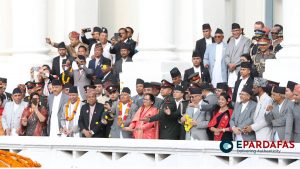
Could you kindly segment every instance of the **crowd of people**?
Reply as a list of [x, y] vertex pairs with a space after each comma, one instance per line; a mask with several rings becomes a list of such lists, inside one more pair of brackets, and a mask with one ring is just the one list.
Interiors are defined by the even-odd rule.
[[[300, 142], [300, 85], [290, 80], [286, 86], [263, 78], [266, 59], [276, 59], [276, 53], [283, 48], [280, 44], [283, 40], [283, 27], [277, 23], [271, 30], [258, 20], [254, 25], [254, 35], [251, 40], [244, 35], [243, 30], [237, 22], [232, 24], [232, 36], [225, 42], [223, 30], [217, 27], [213, 37], [211, 28], [209, 24], [202, 24], [203, 38], [197, 41], [191, 59], [193, 66], [185, 71], [183, 77], [177, 66], [170, 70], [171, 82], [164, 79], [160, 82], [145, 82], [142, 78], [135, 79], [137, 95], [133, 96], [130, 88], [126, 87], [120, 88], [120, 82], [119, 75], [122, 71], [122, 63], [127, 62], [132, 62], [132, 58], [138, 51], [138, 41], [131, 39], [134, 31], [131, 27], [121, 28], [109, 41], [107, 29], [98, 27], [82, 29], [80, 33], [74, 31], [69, 33], [70, 42], [67, 46], [64, 42], [56, 43], [49, 38], [45, 38], [47, 43], [58, 49], [59, 56], [53, 59], [52, 68], [48, 65], [31, 68], [31, 80], [23, 84], [18, 85], [11, 94], [6, 92], [7, 78], [0, 78], [0, 135], [13, 136], [83, 137], [153, 139], [188, 140], [241, 140], [254, 141], [258, 140], [273, 141], [291, 141]], [[91, 31], [92, 38], [87, 38], [85, 34]]]

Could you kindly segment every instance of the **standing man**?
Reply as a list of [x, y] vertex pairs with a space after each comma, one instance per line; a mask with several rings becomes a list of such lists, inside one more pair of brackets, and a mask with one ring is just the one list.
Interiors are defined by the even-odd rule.
[[236, 81], [238, 73], [240, 69], [240, 56], [244, 53], [249, 53], [250, 51], [250, 43], [251, 45], [250, 39], [246, 37], [242, 34], [242, 30], [239, 24], [235, 23], [233, 23], [232, 26], [232, 37], [231, 37], [227, 47], [226, 50], [225, 63], [227, 64], [228, 70], [228, 83], [229, 87], [234, 87], [234, 82]]
[[104, 86], [101, 80], [100, 79], [96, 79], [95, 81], [94, 79], [94, 83], [96, 94], [97, 102], [100, 103], [104, 105], [109, 99], [104, 93]]
[[87, 39], [85, 35], [87, 29], [82, 29], [81, 32], [81, 39], [83, 43], [87, 44], [89, 48], [87, 49], [91, 50], [93, 44], [98, 43], [99, 43], [100, 32], [102, 31], [101, 28], [97, 27], [94, 27], [93, 30], [92, 34], [91, 32], [92, 38]]
[[[201, 60], [203, 60], [205, 51], [206, 51], [207, 46], [215, 42], [215, 40], [211, 35], [211, 30], [212, 32], [210, 25], [207, 23], [202, 25], [203, 38], [197, 41], [196, 40], [195, 52], [199, 53], [199, 54], [201, 58]], [[200, 64], [203, 65], [203, 63]]]
[[184, 100], [184, 98], [183, 97], [185, 92], [183, 87], [181, 86], [175, 86], [173, 92], [173, 97], [175, 100], [177, 111], [176, 113], [180, 116], [179, 117], [178, 122], [182, 124], [181, 126], [180, 124], [180, 140], [185, 140], [185, 137], [186, 133], [184, 127], [185, 126], [181, 123], [180, 119], [186, 112], [187, 107], [189, 103], [188, 101]]
[[124, 62], [132, 62], [132, 58], [130, 56], [129, 58], [130, 50], [130, 46], [125, 43], [124, 43], [120, 45], [120, 49], [121, 59], [120, 59], [115, 62], [113, 74], [117, 77], [118, 81], [119, 81], [120, 78], [119, 75], [122, 71], [122, 66]]
[[137, 104], [138, 100], [143, 99], [144, 94], [143, 96], [144, 82], [144, 80], [137, 78], [136, 81], [136, 89], [137, 95], [136, 95], [131, 98], [133, 101], [133, 103]]
[[185, 89], [188, 88], [188, 82], [182, 80], [182, 78], [181, 73], [177, 67], [175, 67], [170, 71], [171, 79], [172, 77], [173, 84], [176, 88], [176, 86], [181, 86]]
[[12, 97], [13, 101], [9, 102], [6, 103], [3, 111], [2, 118], [2, 126], [6, 136], [17, 136], [17, 129], [21, 128], [20, 127], [20, 124], [21, 118], [23, 111], [27, 106], [27, 103], [23, 101], [22, 100], [22, 93], [20, 89], [19, 88], [15, 88], [13, 91], [13, 93]]
[[266, 121], [264, 117], [268, 105], [272, 104], [272, 100], [270, 96], [265, 92], [267, 85], [267, 80], [265, 79], [256, 77], [254, 80], [253, 86], [253, 90], [254, 94], [257, 98], [257, 105], [254, 113], [253, 120], [254, 123], [250, 125], [246, 126], [243, 132], [248, 133], [252, 133], [250, 132], [254, 131], [256, 136], [256, 140], [261, 141], [271, 141], [271, 127]]
[[227, 67], [225, 61], [225, 56], [226, 48], [227, 44], [223, 42], [224, 36], [223, 31], [220, 29], [218, 27], [215, 33], [215, 42], [208, 46], [205, 52], [204, 57], [203, 64], [204, 62], [204, 67], [209, 69], [210, 76], [212, 81], [212, 84], [215, 88], [217, 83], [223, 82], [227, 82]]
[[0, 97], [3, 97], [4, 99], [4, 104], [5, 106], [5, 102], [10, 101], [12, 101], [12, 95], [10, 93], [6, 92], [5, 92], [7, 84], [7, 78], [0, 78], [0, 84], [2, 84], [2, 88], [0, 88]]
[[272, 126], [272, 133], [271, 138], [272, 136], [272, 141], [288, 141], [292, 140], [292, 136], [293, 132], [292, 133], [293, 125], [293, 106], [294, 106], [292, 102], [285, 98], [285, 87], [281, 87], [275, 86], [273, 89], [272, 94], [272, 98], [274, 101], [273, 103], [267, 106], [267, 111], [265, 115], [265, 118], [268, 123]]
[[93, 70], [94, 74], [95, 77], [100, 79], [104, 78], [102, 77], [104, 76], [102, 71], [101, 68], [102, 63], [105, 62], [110, 61], [110, 59], [105, 58], [103, 55], [103, 48], [101, 44], [102, 43], [97, 43], [93, 45], [94, 47], [94, 58], [91, 60], [89, 62], [88, 68], [92, 70]]
[[296, 143], [300, 143], [300, 85], [296, 85], [294, 91], [294, 97], [295, 99], [293, 111], [294, 123], [294, 127], [293, 132], [294, 136], [294, 140]]
[[64, 42], [62, 42], [58, 44], [58, 50], [59, 56], [58, 56], [54, 58], [53, 57], [52, 66], [52, 75], [54, 75], [58, 76], [65, 71], [62, 68], [64, 58], [65, 59], [70, 59], [69, 55], [68, 57], [67, 54], [67, 50]]
[[52, 95], [51, 93], [48, 97], [48, 105], [49, 111], [48, 115], [47, 128], [47, 132], [48, 136], [52, 137], [56, 137], [60, 136], [63, 131], [63, 127], [61, 123], [61, 122], [63, 118], [63, 112], [64, 106], [67, 102], [68, 100], [68, 96], [62, 92], [62, 86], [60, 82], [60, 81], [55, 79], [55, 80], [52, 81]]

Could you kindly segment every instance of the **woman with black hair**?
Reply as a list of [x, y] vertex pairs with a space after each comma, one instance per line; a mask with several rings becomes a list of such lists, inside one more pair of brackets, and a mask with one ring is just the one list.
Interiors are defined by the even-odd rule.
[[232, 136], [232, 132], [230, 128], [230, 123], [229, 125], [230, 120], [233, 110], [233, 108], [231, 104], [231, 100], [230, 96], [226, 93], [221, 93], [221, 94], [218, 101], [218, 105], [214, 114], [214, 115], [208, 125], [208, 127], [214, 134], [214, 139], [215, 141], [219, 141], [224, 140], [231, 141], [233, 140]]
[[43, 136], [45, 135], [44, 130], [46, 126], [47, 118], [47, 111], [45, 107], [40, 104], [39, 94], [34, 92], [30, 96], [30, 100], [27, 107], [24, 110], [21, 119], [21, 126], [18, 133], [19, 133], [20, 136]]

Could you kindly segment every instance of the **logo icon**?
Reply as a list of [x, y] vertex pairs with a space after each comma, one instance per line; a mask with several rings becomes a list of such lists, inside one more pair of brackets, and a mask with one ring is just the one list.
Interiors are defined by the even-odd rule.
[[228, 153], [232, 151], [233, 147], [233, 143], [230, 141], [222, 141], [220, 144], [220, 150], [225, 153]]

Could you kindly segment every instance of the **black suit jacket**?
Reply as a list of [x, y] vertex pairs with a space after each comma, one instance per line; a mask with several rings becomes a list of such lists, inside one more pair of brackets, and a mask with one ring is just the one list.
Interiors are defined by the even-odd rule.
[[[106, 133], [105, 125], [101, 123], [102, 116], [104, 111], [104, 107], [103, 104], [99, 103], [96, 103], [94, 112], [92, 117], [91, 124], [89, 123], [90, 113], [90, 109], [89, 104], [86, 104], [81, 107], [80, 115], [79, 117], [78, 124], [81, 132], [83, 129], [88, 130], [90, 125], [90, 131], [91, 129], [94, 133], [94, 135], [92, 137], [104, 138], [106, 134], [105, 131]], [[84, 135], [83, 136], [84, 138]]]
[[[201, 39], [196, 41], [195, 51], [199, 53], [203, 61], [205, 51], [206, 49], [206, 43], [205, 38], [203, 38]], [[212, 38], [212, 42], [214, 43], [215, 41], [213, 37]]]
[[[117, 61], [121, 59], [121, 55], [120, 52], [121, 44], [124, 42], [118, 42], [117, 44], [112, 47], [111, 46], [110, 53], [112, 54], [116, 54], [116, 60], [114, 61]], [[134, 55], [135, 51], [136, 42], [131, 39], [128, 39], [126, 42], [126, 43], [130, 48], [129, 58], [130, 57], [132, 57]]]
[[113, 72], [109, 72], [109, 73], [106, 77], [104, 76], [102, 80], [103, 84], [106, 82], [110, 81], [111, 82], [114, 84], [118, 83], [119, 82], [116, 76], [112, 74], [114, 73]]
[[100, 67], [105, 60], [106, 62], [110, 60], [111, 59], [106, 58], [103, 56], [102, 55], [98, 63], [97, 68], [95, 64], [96, 64], [96, 60], [95, 58], [89, 61], [89, 63], [88, 68], [93, 70], [94, 74], [95, 77], [96, 75], [96, 78], [102, 79], [103, 77], [103, 73], [101, 67]]
[[88, 45], [89, 47], [89, 54], [90, 52], [90, 51], [92, 47], [93, 44], [97, 43], [97, 40], [96, 40], [92, 38], [87, 39], [85, 35], [83, 36], [81, 36], [81, 38], [82, 42]]
[[[232, 101], [235, 102], [236, 102], [236, 98], [240, 96], [237, 96], [237, 92], [239, 87], [242, 80], [240, 79], [238, 79], [235, 83], [235, 85], [232, 97]], [[253, 88], [253, 81], [254, 81], [252, 77], [250, 76], [244, 86], [244, 87], [248, 86], [247, 87]]]
[[[177, 115], [178, 114], [180, 118], [177, 120], [180, 121], [180, 119], [186, 112], [187, 107], [189, 103], [190, 102], [185, 100], [181, 102], [183, 104], [179, 104], [177, 111]], [[186, 132], [184, 128], [184, 124], [181, 124], [180, 129], [180, 137], [179, 139], [181, 140], [185, 140]]]
[[[60, 74], [60, 69], [62, 69], [60, 66], [59, 60], [60, 62], [60, 56], [55, 56], [57, 57], [53, 58], [52, 67], [52, 75], [54, 75], [59, 76]], [[65, 56], [72, 61], [70, 56], [69, 55]]]
[[[210, 75], [208, 69], [203, 66], [201, 66], [201, 76], [202, 82], [212, 83], [211, 82], [211, 80]], [[189, 82], [188, 79], [189, 76], [194, 73], [194, 69], [192, 66], [192, 68], [185, 70], [184, 77], [184, 81]]]

